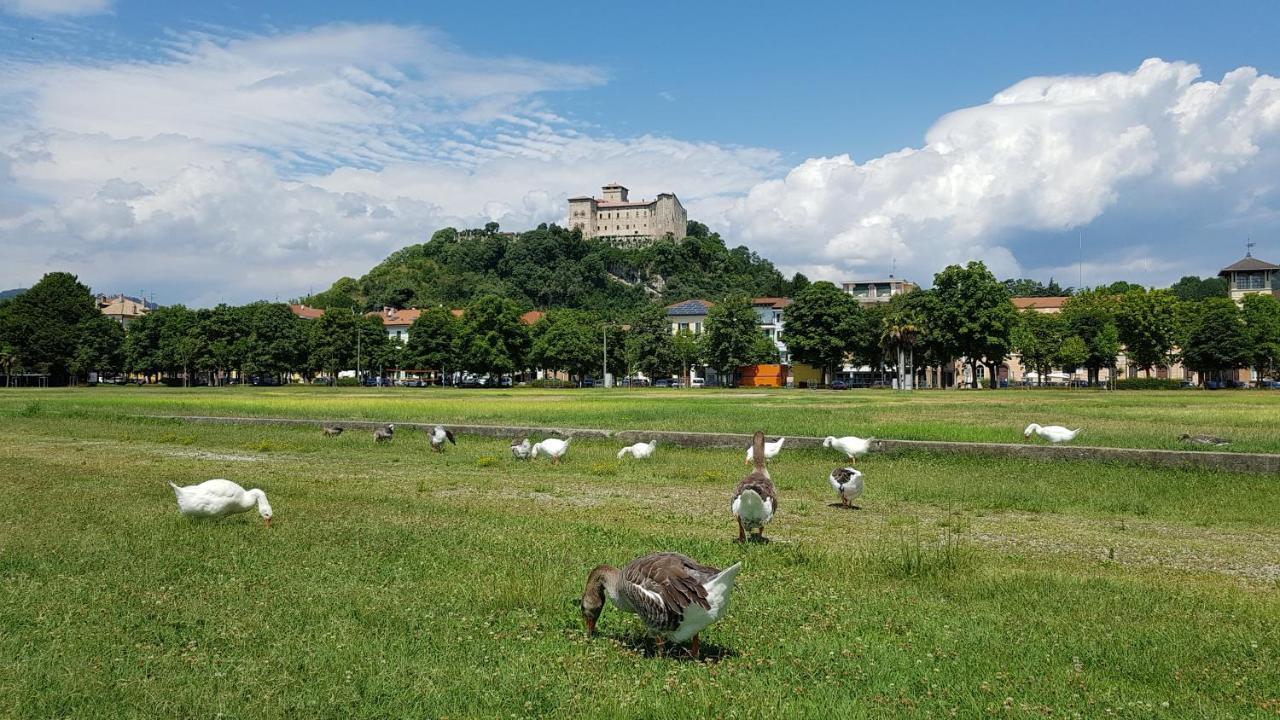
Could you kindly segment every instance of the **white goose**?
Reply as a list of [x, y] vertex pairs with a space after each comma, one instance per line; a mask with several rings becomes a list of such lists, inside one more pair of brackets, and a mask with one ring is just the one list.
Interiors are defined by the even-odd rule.
[[538, 457], [540, 453], [551, 457], [553, 464], [559, 464], [568, 449], [571, 438], [567, 439], [547, 438], [532, 446], [531, 456], [534, 460]]
[[833, 470], [829, 477], [829, 482], [840, 498], [843, 506], [847, 508], [859, 509], [858, 505], [851, 505], [850, 502], [862, 495], [864, 489], [863, 474], [853, 467], [843, 467]]
[[248, 511], [256, 507], [268, 527], [270, 527], [273, 514], [264, 492], [258, 488], [247, 490], [234, 482], [224, 479], [212, 479], [195, 485], [182, 487], [169, 482], [175, 493], [179, 509], [183, 515], [191, 517], [210, 517], [217, 518]]
[[871, 448], [874, 438], [859, 438], [855, 436], [836, 437], [828, 436], [823, 441], [823, 448], [833, 448], [846, 455], [847, 459], [853, 461], [856, 457], [867, 454]]
[[1024, 431], [1024, 439], [1028, 439], [1034, 434], [1046, 439], [1055, 444], [1073, 440], [1083, 428], [1072, 430], [1062, 426], [1042, 426], [1032, 422]]
[[[785, 437], [781, 437], [772, 443], [768, 442], [764, 443], [764, 456], [765, 460], [770, 460], [776, 457], [780, 452], [785, 441]], [[751, 465], [754, 458], [754, 446], [748, 448], [746, 456], [745, 464]]]
[[637, 558], [620, 570], [607, 565], [596, 566], [589, 574], [580, 605], [588, 636], [592, 635], [607, 598], [619, 610], [638, 614], [649, 632], [657, 637], [659, 654], [666, 639], [679, 642], [691, 639], [691, 654], [697, 658], [700, 649], [699, 632], [723, 617], [728, 608], [730, 597], [741, 562], [724, 570], [702, 565], [684, 555], [670, 552], [660, 552]]
[[451, 431], [441, 426], [436, 425], [430, 437], [430, 445], [434, 452], [444, 452], [445, 442], [456, 445], [455, 436]]
[[652, 456], [658, 442], [654, 440], [648, 443], [640, 442], [620, 449], [617, 455], [617, 459], [622, 459], [625, 455], [629, 454], [636, 459], [646, 459]]
[[511, 451], [514, 457], [519, 460], [528, 460], [531, 454], [532, 446], [527, 437], [520, 440], [512, 440], [510, 447]]

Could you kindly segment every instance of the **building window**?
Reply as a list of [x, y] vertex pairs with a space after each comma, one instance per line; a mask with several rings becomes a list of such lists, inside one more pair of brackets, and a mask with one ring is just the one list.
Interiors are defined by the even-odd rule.
[[679, 323], [679, 330], [682, 331], [688, 331], [689, 329], [689, 323]]

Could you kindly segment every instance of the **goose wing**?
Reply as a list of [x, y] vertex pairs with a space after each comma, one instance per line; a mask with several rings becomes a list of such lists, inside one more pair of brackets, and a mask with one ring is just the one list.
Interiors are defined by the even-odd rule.
[[710, 611], [710, 605], [704, 583], [717, 575], [720, 571], [713, 567], [702, 565], [682, 554], [665, 552], [648, 555], [634, 560], [623, 569], [622, 575], [625, 582], [620, 590], [627, 595], [627, 599], [648, 627], [658, 630], [672, 631], [679, 627], [686, 609], [694, 605]]
[[444, 432], [447, 439], [450, 443], [456, 445], [455, 437], [451, 430], [445, 429]]
[[753, 470], [736, 485], [731, 500], [736, 500], [744, 491], [750, 489], [755, 491], [763, 500], [768, 501], [772, 512], [776, 513], [778, 509], [776, 494], [774, 486], [767, 472], [763, 472], [759, 470]]

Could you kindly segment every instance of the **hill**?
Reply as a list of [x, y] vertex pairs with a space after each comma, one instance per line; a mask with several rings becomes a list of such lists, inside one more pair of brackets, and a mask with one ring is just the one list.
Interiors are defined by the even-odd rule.
[[6, 300], [18, 296], [27, 290], [27, 288], [15, 288], [6, 290], [0, 291], [0, 301]]
[[737, 291], [753, 295], [786, 296], [809, 282], [802, 274], [786, 280], [773, 264], [743, 246], [728, 249], [722, 239], [699, 222], [689, 222], [690, 235], [681, 242], [660, 241], [644, 249], [621, 250], [600, 241], [583, 239], [580, 233], [552, 225], [521, 233], [501, 233], [494, 223], [482, 230], [441, 229], [428, 242], [402, 248], [358, 279], [342, 277], [327, 290], [300, 300], [315, 307], [352, 307], [370, 310], [385, 306], [398, 307], [459, 306], [480, 295], [495, 294], [511, 298], [527, 308], [549, 309], [566, 308], [625, 311], [653, 301], [672, 302], [693, 297], [716, 300]]

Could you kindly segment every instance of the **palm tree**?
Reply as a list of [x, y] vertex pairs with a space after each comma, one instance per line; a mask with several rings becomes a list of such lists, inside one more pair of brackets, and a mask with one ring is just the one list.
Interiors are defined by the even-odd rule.
[[914, 347], [921, 333], [920, 325], [909, 311], [899, 310], [884, 316], [879, 343], [887, 350], [896, 351], [897, 363], [898, 388], [904, 390], [912, 390], [914, 385]]
[[4, 370], [6, 381], [6, 387], [10, 387], [12, 383], [12, 375], [18, 364], [18, 357], [16, 351], [9, 345], [0, 346], [0, 369]]

